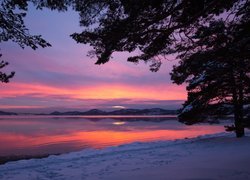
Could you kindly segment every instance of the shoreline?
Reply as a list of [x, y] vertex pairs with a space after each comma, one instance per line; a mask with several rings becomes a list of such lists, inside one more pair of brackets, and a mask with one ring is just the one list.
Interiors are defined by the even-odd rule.
[[64, 155], [62, 154], [47, 154], [41, 155], [37, 154], [39, 155], [16, 155], [4, 156], [0, 156], [0, 166], [5, 164], [9, 162], [16, 162], [22, 160], [38, 159], [41, 159], [46, 158], [52, 155]]
[[162, 141], [142, 143], [135, 143], [106, 148], [101, 150], [92, 150], [88, 149], [80, 151], [56, 156], [52, 155], [46, 158], [38, 159], [22, 160], [14, 162], [9, 162], [0, 166], [0, 179], [30, 179], [34, 178], [47, 179], [90, 179], [88, 180], [103, 179], [109, 180], [116, 179], [136, 179], [140, 178], [148, 180], [159, 179], [193, 179], [197, 178], [218, 179], [250, 179], [250, 171], [249, 167], [250, 159], [250, 133], [247, 131], [247, 136], [242, 138], [235, 138], [234, 133], [222, 133], [199, 136], [195, 138], [177, 140], [173, 141]]
[[123, 150], [121, 148], [125, 147], [129, 147], [133, 148], [136, 144], [141, 145], [147, 145], [161, 143], [171, 143], [169, 144], [176, 143], [185, 143], [186, 141], [193, 140], [195, 141], [200, 138], [207, 138], [211, 136], [216, 136], [216, 137], [226, 133], [227, 132], [222, 132], [220, 133], [212, 134], [202, 135], [195, 137], [189, 138], [187, 137], [180, 139], [156, 141], [140, 142], [136, 142], [130, 143], [114, 146], [110, 146], [102, 148], [96, 148], [98, 149], [92, 148], [86, 148], [81, 150], [63, 153], [47, 154], [43, 154], [25, 155], [16, 155], [0, 156], [0, 166], [10, 162], [14, 162], [36, 159], [41, 159], [48, 158], [51, 156], [61, 156], [68, 155], [76, 153], [82, 153], [84, 154], [86, 150], [87, 153], [91, 151], [95, 152], [99, 153], [97, 152], [105, 151], [111, 148], [112, 149], [118, 149], [118, 151], [122, 151]]

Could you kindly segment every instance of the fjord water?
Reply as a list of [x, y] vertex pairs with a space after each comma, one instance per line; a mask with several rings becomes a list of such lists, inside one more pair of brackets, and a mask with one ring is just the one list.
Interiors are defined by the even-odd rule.
[[170, 140], [195, 137], [201, 135], [210, 134], [224, 131], [223, 125], [217, 124], [212, 125], [206, 124], [201, 124], [189, 126], [179, 123], [175, 116], [136, 117], [135, 116], [125, 117], [121, 116], [117, 117], [101, 117], [65, 116], [2, 116], [0, 119], [0, 142], [1, 146], [0, 151], [0, 157], [20, 156], [40, 156], [44, 155], [65, 153], [88, 148], [101, 148], [136, 142], [142, 142], [164, 140]]

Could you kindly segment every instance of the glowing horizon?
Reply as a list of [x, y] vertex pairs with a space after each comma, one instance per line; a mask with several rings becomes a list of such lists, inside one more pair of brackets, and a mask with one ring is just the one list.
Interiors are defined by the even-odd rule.
[[[177, 61], [168, 61], [164, 62], [159, 72], [155, 73], [150, 72], [148, 64], [140, 63], [136, 65], [125, 61], [130, 54], [126, 52], [122, 53], [115, 53], [113, 59], [105, 65], [94, 65], [95, 59], [91, 59], [87, 56], [87, 52], [92, 48], [78, 44], [69, 37], [70, 33], [82, 31], [78, 24], [78, 15], [74, 12], [70, 11], [65, 13], [52, 12], [47, 10], [39, 11], [31, 7], [26, 18], [26, 23], [32, 34], [40, 34], [53, 45], [51, 48], [39, 49], [35, 51], [28, 48], [22, 49], [12, 42], [8, 42], [2, 43], [1, 50], [4, 59], [10, 63], [6, 71], [16, 71], [15, 77], [7, 84], [1, 84], [0, 110], [7, 110], [27, 112], [34, 111], [39, 112], [43, 109], [51, 110], [84, 109], [98, 108], [103, 109], [112, 109], [114, 105], [129, 108], [144, 108], [157, 107], [175, 109], [181, 105], [186, 98], [185, 86], [178, 86], [171, 83], [169, 73], [172, 69], [172, 65], [177, 63]], [[57, 21], [57, 27], [53, 25]]]

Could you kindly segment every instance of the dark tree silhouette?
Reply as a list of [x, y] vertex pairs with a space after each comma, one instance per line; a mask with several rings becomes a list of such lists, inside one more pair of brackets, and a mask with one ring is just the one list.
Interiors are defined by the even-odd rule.
[[128, 61], [134, 62], [143, 61], [154, 61], [150, 69], [154, 71], [158, 69], [162, 63], [158, 60], [167, 55], [175, 53], [177, 50], [174, 44], [183, 39], [189, 39], [192, 35], [193, 29], [225, 11], [232, 9], [233, 6], [239, 6], [240, 1], [230, 0], [225, 1], [211, 0], [182, 0], [178, 1], [174, 0], [113, 0], [106, 1], [100, 0], [89, 0], [84, 3], [77, 3], [75, 9], [80, 12], [80, 23], [84, 28], [83, 32], [72, 34], [72, 37], [79, 43], [89, 44], [95, 48], [91, 53], [97, 56], [98, 59], [96, 64], [102, 64], [108, 62], [114, 51], [126, 51], [131, 52], [135, 50], [140, 50], [141, 54], [137, 56], [129, 57]]
[[[25, 25], [23, 19], [25, 17], [27, 9], [28, 4], [26, 3], [29, 1], [21, 0], [1, 0], [0, 9], [0, 43], [6, 41], [11, 41], [18, 44], [19, 46], [23, 48], [27, 46], [32, 48], [34, 50], [38, 48], [38, 46], [42, 47], [46, 47], [51, 45], [45, 41], [40, 35], [31, 35]], [[10, 81], [8, 80], [14, 76], [14, 72], [13, 72], [9, 75], [3, 73], [1, 69], [5, 67], [8, 63], [4, 61], [0, 61], [0, 81], [6, 83]]]
[[[12, 72], [9, 74], [4, 73], [0, 71], [0, 82], [7, 83], [9, 82], [9, 79], [13, 77], [15, 73], [13, 72]], [[0, 60], [0, 69], [1, 69], [8, 65], [8, 62], [6, 62], [2, 60], [1, 62]], [[2, 57], [1, 53], [0, 55], [0, 59]]]
[[187, 51], [180, 55], [181, 60], [178, 65], [174, 67], [172, 74], [172, 80], [178, 84], [187, 83], [188, 98], [179, 116], [179, 119], [184, 122], [192, 124], [193, 123], [205, 120], [208, 116], [228, 115], [234, 113], [235, 123], [235, 127], [230, 129], [236, 130], [237, 137], [240, 137], [244, 135], [244, 118], [247, 118], [247, 112], [244, 113], [244, 105], [250, 105], [250, 22], [250, 18], [249, 14], [244, 14], [240, 19], [236, 19], [237, 22], [228, 24], [219, 20], [210, 22], [210, 24], [200, 27], [194, 35], [195, 41], [192, 47], [188, 47]]
[[0, 43], [4, 41], [12, 41], [20, 45], [20, 47], [25, 48], [23, 47], [28, 46], [35, 50], [39, 47], [37, 46], [46, 47], [51, 45], [45, 41], [40, 35], [31, 35], [25, 25], [23, 19], [25, 17], [27, 9], [27, 2], [25, 1], [10, 1], [6, 0], [1, 2], [0, 11], [0, 29], [1, 27], [0, 36]]

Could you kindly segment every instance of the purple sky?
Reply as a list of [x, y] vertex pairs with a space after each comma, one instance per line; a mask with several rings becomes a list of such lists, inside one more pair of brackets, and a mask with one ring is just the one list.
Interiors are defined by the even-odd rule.
[[175, 85], [171, 83], [169, 73], [173, 66], [177, 61], [170, 57], [173, 61], [166, 60], [159, 71], [156, 73], [149, 72], [149, 65], [142, 62], [136, 65], [125, 61], [129, 53], [116, 53], [111, 61], [103, 65], [95, 65], [95, 59], [87, 58], [87, 53], [91, 48], [86, 45], [76, 43], [69, 35], [75, 32], [81, 32], [81, 27], [79, 27], [79, 18], [77, 13], [70, 11], [63, 13], [53, 12], [45, 9], [40, 11], [30, 7], [29, 11], [25, 20], [31, 34], [40, 34], [53, 46], [45, 49], [40, 48], [34, 51], [29, 48], [22, 49], [17, 45], [11, 42], [2, 43], [0, 46], [3, 56], [2, 58], [10, 63], [6, 71], [16, 71], [15, 77], [7, 84], [1, 84], [0, 89], [2, 95], [0, 99], [0, 110], [20, 112], [50, 112], [56, 110], [62, 111], [71, 110], [85, 110], [95, 108], [110, 110], [116, 106], [120, 106], [128, 108], [146, 108], [159, 107], [169, 109], [175, 109], [180, 107], [186, 97], [185, 87]]

